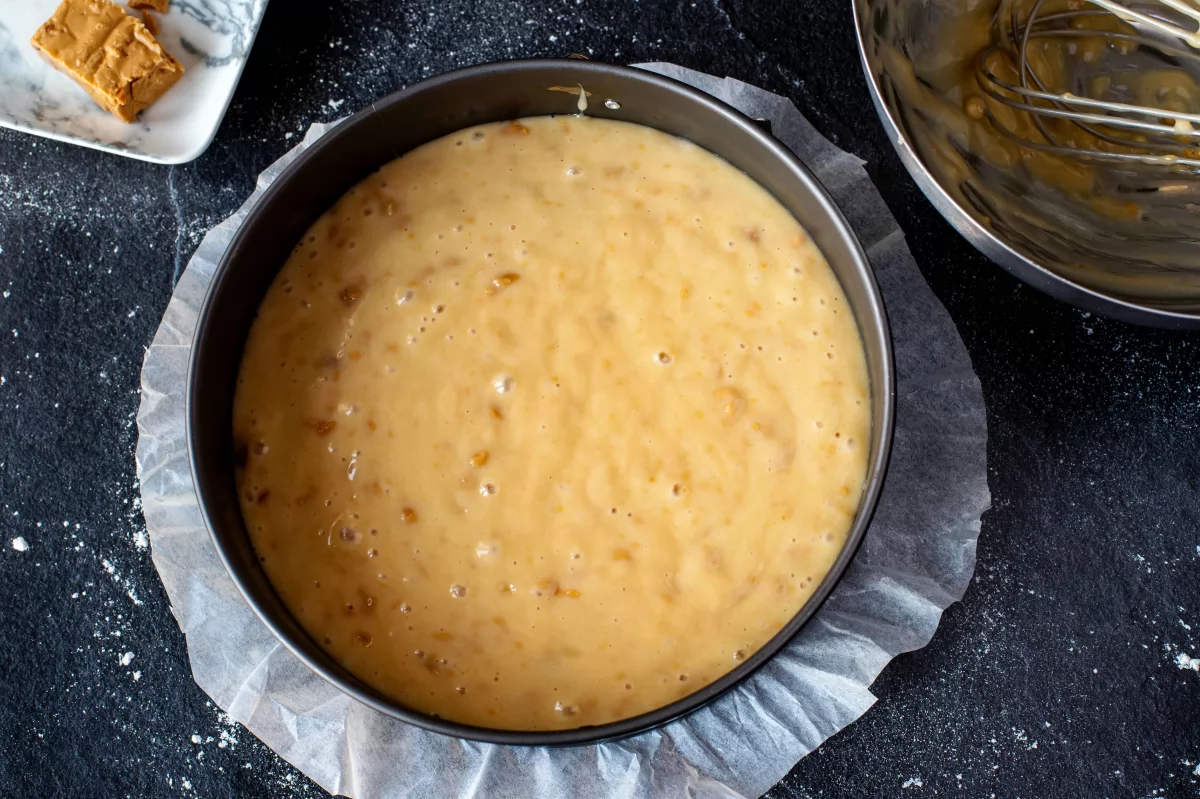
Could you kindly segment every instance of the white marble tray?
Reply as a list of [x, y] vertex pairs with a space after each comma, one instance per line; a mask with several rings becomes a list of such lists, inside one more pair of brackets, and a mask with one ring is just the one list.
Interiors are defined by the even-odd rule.
[[159, 40], [186, 68], [183, 78], [133, 124], [125, 124], [100, 108], [69, 78], [53, 69], [30, 47], [29, 40], [40, 24], [50, 17], [60, 0], [0, 0], [0, 126], [152, 162], [174, 164], [194, 160], [209, 146], [231, 100], [267, 4], [267, 0], [172, 0], [168, 14], [159, 15]]

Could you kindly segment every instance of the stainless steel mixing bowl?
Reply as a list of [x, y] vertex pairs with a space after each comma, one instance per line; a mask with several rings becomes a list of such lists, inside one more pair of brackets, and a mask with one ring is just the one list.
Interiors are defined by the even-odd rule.
[[[912, 177], [941, 214], [972, 244], [1020, 280], [1081, 309], [1135, 323], [1177, 329], [1200, 329], [1200, 239], [1188, 227], [1199, 222], [1196, 203], [1181, 203], [1174, 220], [1145, 215], [1112, 225], [1060, 194], [1046, 191], [1012, 171], [999, 170], [964, 144], [970, 137], [954, 114], [954, 98], [932, 110], [923, 100], [938, 97], [937, 79], [971, 61], [980, 42], [963, 22], [968, 14], [990, 17], [999, 0], [853, 0], [860, 53], [874, 104], [891, 141]], [[1127, 173], [1126, 184], [1138, 177]], [[1146, 196], [1130, 193], [1131, 200]]]

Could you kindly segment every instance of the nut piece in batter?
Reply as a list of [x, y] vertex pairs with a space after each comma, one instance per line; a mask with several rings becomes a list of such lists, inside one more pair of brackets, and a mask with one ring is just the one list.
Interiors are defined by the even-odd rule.
[[165, 13], [168, 9], [169, 0], [128, 0], [129, 7], [135, 9], [151, 9], [160, 13]]
[[175, 58], [165, 51], [142, 22], [129, 16], [118, 6], [107, 0], [63, 0], [51, 18], [40, 27], [31, 40], [31, 44], [55, 67], [78, 82], [100, 106], [126, 122], [133, 122], [141, 111], [152, 104], [182, 76], [184, 69]]

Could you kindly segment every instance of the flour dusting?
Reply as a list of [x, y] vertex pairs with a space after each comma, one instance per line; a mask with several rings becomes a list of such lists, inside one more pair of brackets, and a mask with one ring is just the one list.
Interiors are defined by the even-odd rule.
[[136, 594], [133, 585], [127, 580], [123, 579], [117, 570], [115, 565], [109, 559], [102, 559], [101, 564], [105, 571], [112, 577], [113, 581], [120, 585], [125, 591], [127, 595], [137, 607], [143, 604]]

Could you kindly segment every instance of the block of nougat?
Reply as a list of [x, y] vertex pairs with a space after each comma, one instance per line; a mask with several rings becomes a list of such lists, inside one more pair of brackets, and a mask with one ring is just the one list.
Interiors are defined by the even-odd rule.
[[32, 45], [56, 68], [73, 78], [99, 105], [126, 122], [133, 122], [139, 113], [154, 102], [183, 76], [184, 69], [175, 58], [165, 51], [142, 22], [126, 14], [122, 8], [107, 0], [63, 0], [52, 17], [40, 27], [31, 40]]

